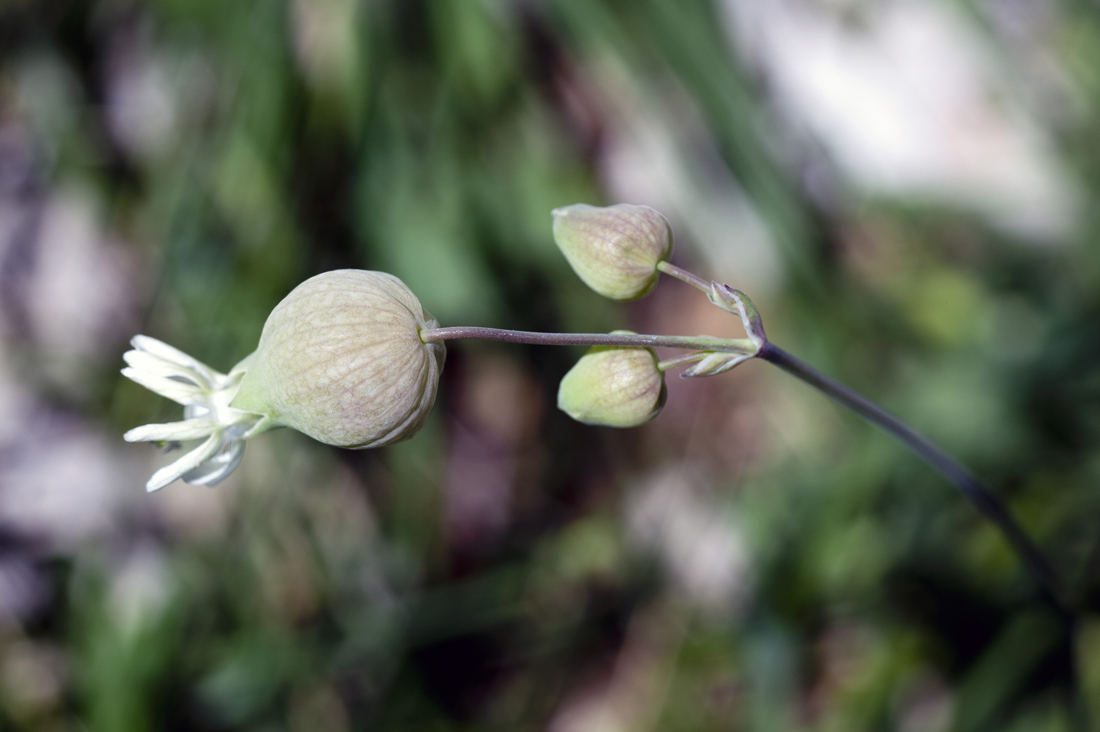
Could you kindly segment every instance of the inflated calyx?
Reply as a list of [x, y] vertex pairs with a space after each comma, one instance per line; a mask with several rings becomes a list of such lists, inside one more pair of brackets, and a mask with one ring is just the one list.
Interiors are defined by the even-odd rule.
[[358, 270], [336, 270], [316, 276], [296, 287], [270, 314], [231, 406], [238, 409], [263, 414], [275, 423], [294, 428], [325, 444], [356, 449], [382, 446], [411, 437], [426, 422], [435, 400], [446, 350], [442, 343], [422, 343], [419, 331], [439, 326], [407, 286], [391, 274]]
[[[597, 346], [590, 349], [565, 376], [560, 383], [557, 400], [558, 407], [574, 419], [587, 424], [617, 427], [635, 427], [656, 417], [665, 404], [667, 393], [663, 372], [658, 368], [658, 358], [653, 348]], [[633, 334], [628, 331], [616, 331], [617, 334]]]
[[607, 207], [596, 207], [584, 204], [577, 204], [553, 210], [553, 238], [576, 273], [588, 286], [604, 296], [618, 300], [633, 300], [644, 296], [654, 289], [659, 277], [658, 264], [670, 258], [673, 240], [671, 228], [668, 222], [660, 213], [646, 206], [620, 204]]

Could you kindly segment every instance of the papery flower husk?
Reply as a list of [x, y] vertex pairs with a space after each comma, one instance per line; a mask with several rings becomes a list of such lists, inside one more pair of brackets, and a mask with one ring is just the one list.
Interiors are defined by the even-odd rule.
[[659, 279], [658, 263], [670, 259], [673, 244], [671, 227], [665, 217], [651, 207], [626, 204], [619, 204], [607, 207], [594, 207], [584, 203], [555, 209], [552, 213], [554, 239], [575, 272], [590, 288], [607, 297], [618, 300], [634, 300], [649, 294]]
[[[590, 349], [565, 376], [560, 383], [557, 400], [558, 407], [574, 419], [586, 424], [625, 428], [638, 426], [655, 418], [667, 400], [667, 389], [663, 374], [658, 368], [657, 353], [652, 348], [597, 346]], [[628, 330], [615, 333], [632, 334]]]
[[423, 343], [418, 332], [439, 326], [409, 289], [396, 277], [385, 273], [359, 270], [336, 270], [317, 275], [298, 286], [274, 309], [265, 324], [257, 350], [252, 356], [232, 407], [267, 415], [273, 422], [296, 429], [323, 443], [353, 449], [377, 447], [409, 438], [423, 426], [434, 404], [446, 352], [443, 343]]

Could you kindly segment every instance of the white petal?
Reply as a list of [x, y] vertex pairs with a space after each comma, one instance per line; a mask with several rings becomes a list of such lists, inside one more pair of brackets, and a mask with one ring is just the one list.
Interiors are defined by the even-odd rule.
[[184, 407], [184, 420], [190, 420], [196, 418], [201, 418], [210, 416], [214, 411], [206, 404], [191, 404]]
[[142, 335], [138, 335], [131, 339], [131, 343], [135, 348], [181, 366], [192, 369], [204, 375], [212, 383], [216, 382], [222, 375], [199, 361], [177, 349], [156, 339]]
[[243, 440], [226, 440], [226, 442], [216, 455], [194, 469], [184, 474], [182, 478], [186, 483], [211, 486], [220, 482], [232, 472], [240, 463], [243, 455], [245, 444]]
[[213, 389], [214, 385], [204, 373], [162, 359], [143, 351], [132, 350], [124, 353], [123, 358], [129, 366], [152, 375], [170, 378], [187, 383], [191, 383], [206, 389]]
[[150, 424], [132, 429], [123, 436], [127, 442], [189, 440], [208, 436], [221, 427], [216, 420], [205, 418], [199, 418], [169, 423]]
[[154, 375], [132, 368], [125, 368], [120, 371], [126, 377], [159, 394], [184, 405], [198, 403], [202, 403], [206, 401], [207, 390], [171, 379]]
[[148, 492], [153, 492], [171, 483], [207, 460], [215, 454], [222, 445], [221, 435], [216, 434], [211, 436], [197, 448], [183, 456], [173, 463], [155, 472], [147, 483], [146, 487]]

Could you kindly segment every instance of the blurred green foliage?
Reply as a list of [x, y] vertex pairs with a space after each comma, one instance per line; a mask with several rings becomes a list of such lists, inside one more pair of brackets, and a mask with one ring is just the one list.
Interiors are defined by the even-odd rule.
[[[1057, 567], [1082, 612], [1074, 628], [1058, 622], [1000, 536], [938, 478], [882, 435], [758, 363], [703, 384], [673, 384], [668, 413], [641, 431], [615, 432], [576, 425], [550, 407], [559, 381], [579, 351], [469, 343], [451, 346], [440, 402], [427, 428], [412, 441], [371, 453], [336, 452], [284, 431], [252, 441], [239, 474], [216, 490], [178, 485], [122, 508], [111, 530], [68, 549], [43, 551], [23, 526], [2, 527], [4, 556], [26, 550], [51, 588], [35, 610], [0, 623], [0, 729], [27, 730], [799, 730], [1083, 730], [1100, 724], [1100, 248], [1100, 208], [1085, 205], [1069, 242], [1039, 246], [967, 209], [850, 190], [838, 172], [828, 201], [801, 175], [800, 157], [817, 154], [724, 33], [722, 9], [702, 0], [272, 0], [0, 1], [0, 122], [19, 126], [40, 182], [28, 196], [78, 190], [137, 264], [123, 284], [139, 303], [141, 329], [223, 370], [253, 350], [268, 311], [303, 278], [339, 266], [385, 270], [402, 278], [441, 323], [575, 332], [715, 327], [683, 292], [620, 307], [585, 290], [551, 243], [549, 210], [575, 202], [609, 203], [607, 156], [619, 108], [688, 117], [711, 164], [734, 179], [761, 220], [787, 276], [758, 299], [770, 336], [910, 420], [994, 484]], [[1090, 204], [1100, 191], [1100, 10], [1095, 3], [1052, 2], [1046, 24], [1075, 106], [1047, 126], [1054, 154]], [[27, 384], [116, 440], [133, 425], [174, 418], [177, 409], [115, 375], [126, 334], [114, 335], [107, 357], [82, 364], [83, 395], [40, 380], [53, 355], [16, 331], [5, 342]], [[705, 272], [707, 247], [738, 247], [738, 231], [725, 242], [678, 241], [677, 261]], [[962, 2], [991, 45], [1003, 40]], [[656, 161], [639, 176], [667, 174]], [[730, 282], [755, 297], [754, 282]]]

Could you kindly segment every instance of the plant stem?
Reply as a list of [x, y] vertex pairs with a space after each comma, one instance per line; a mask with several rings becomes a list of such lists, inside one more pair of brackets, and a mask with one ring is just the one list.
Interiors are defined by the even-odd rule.
[[479, 339], [518, 343], [546, 345], [599, 345], [625, 347], [656, 347], [716, 351], [743, 354], [755, 353], [756, 347], [747, 339], [721, 339], [708, 336], [698, 336], [690, 337], [653, 335], [545, 333], [474, 327], [447, 327], [420, 330], [421, 340], [426, 343], [456, 339]]
[[674, 265], [666, 261], [661, 261], [655, 266], [658, 270], [695, 287], [705, 293], [709, 294], [711, 290], [711, 283], [699, 277], [688, 271]]
[[1001, 500], [942, 449], [867, 398], [826, 376], [804, 362], [771, 343], [765, 343], [758, 356], [819, 390], [839, 403], [887, 431], [949, 481], [1000, 529], [1042, 589], [1046, 597], [1065, 618], [1072, 619], [1072, 612], [1063, 600], [1065, 596], [1055, 573], [1039, 550], [1013, 517]]

